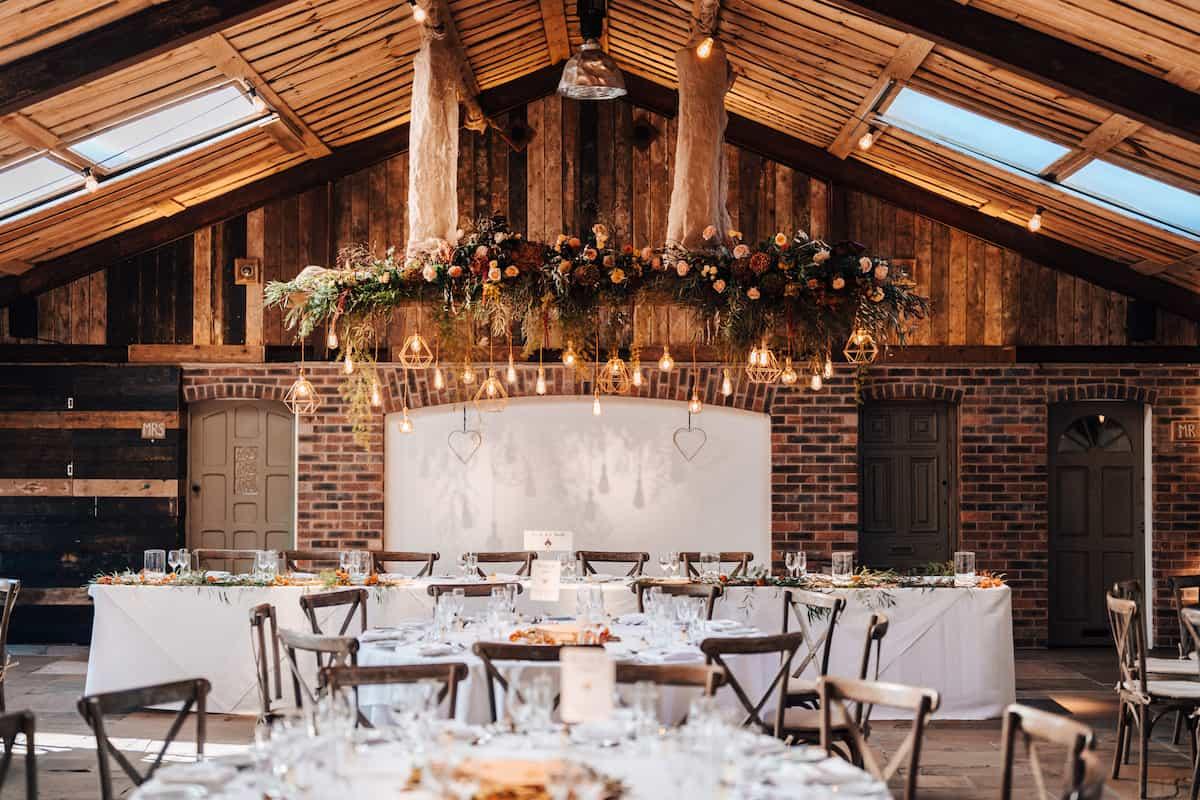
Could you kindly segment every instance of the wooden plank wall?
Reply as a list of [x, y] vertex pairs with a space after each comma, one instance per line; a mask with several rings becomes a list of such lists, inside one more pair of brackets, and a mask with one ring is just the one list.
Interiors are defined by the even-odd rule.
[[[239, 217], [39, 297], [39, 336], [48, 341], [119, 345], [293, 345], [278, 309], [261, 310], [262, 330], [247, 331], [247, 319], [258, 320], [260, 310], [246, 299], [257, 288], [235, 285], [233, 260], [246, 255], [261, 254], [264, 280], [288, 279], [310, 264], [331, 265], [339, 248], [365, 242], [377, 252], [406, 245], [408, 155], [403, 153], [327, 184], [271, 203], [247, 217]], [[1126, 345], [1126, 298], [1039, 265], [1013, 253], [860, 192], [847, 192], [838, 213], [831, 213], [832, 187], [749, 151], [727, 145], [728, 201], [733, 223], [750, 240], [762, 240], [781, 230], [805, 229], [815, 236], [846, 236], [866, 244], [871, 252], [911, 262], [920, 289], [931, 297], [935, 314], [915, 331], [914, 343], [929, 345]], [[494, 133], [461, 132], [458, 178], [460, 225], [494, 213], [506, 214], [513, 228], [533, 239], [552, 240], [559, 232], [584, 232], [597, 221], [608, 225], [617, 244], [651, 245], [663, 242], [673, 175], [676, 121], [621, 103], [582, 103], [553, 96], [530, 103], [500, 121], [526, 123], [534, 133], [525, 150], [513, 151]], [[1197, 345], [1197, 324], [1159, 312], [1157, 337], [1147, 344]], [[409, 328], [398, 311], [381, 345], [398, 345]], [[677, 342], [691, 339], [685, 314], [672, 313], [671, 338]], [[652, 341], [666, 338], [666, 314], [660, 310], [649, 322]], [[0, 343], [9, 343], [6, 313], [0, 310]], [[237, 351], [238, 360], [254, 359], [254, 349]]]

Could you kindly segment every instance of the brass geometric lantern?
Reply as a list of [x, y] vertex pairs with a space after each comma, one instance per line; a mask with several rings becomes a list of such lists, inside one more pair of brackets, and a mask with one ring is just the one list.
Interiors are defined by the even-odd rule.
[[612, 354], [606, 364], [600, 369], [597, 383], [600, 391], [609, 394], [617, 394], [624, 395], [631, 389], [632, 379], [630, 372], [625, 363], [618, 355]]
[[410, 369], [423, 368], [427, 367], [434, 362], [434, 355], [427, 342], [417, 331], [406, 339], [400, 352], [400, 361], [403, 366]]
[[759, 348], [752, 349], [745, 368], [746, 374], [750, 382], [758, 384], [770, 384], [776, 382], [780, 377], [782, 372], [777, 357], [764, 341]]
[[857, 365], [871, 364], [878, 356], [879, 348], [871, 333], [864, 329], [855, 329], [851, 335], [843, 351], [849, 363]]
[[320, 400], [312, 383], [304, 375], [304, 341], [302, 337], [300, 341], [301, 353], [301, 360], [297, 379], [290, 387], [285, 395], [284, 401], [294, 415], [298, 416], [312, 414], [320, 407]]
[[488, 377], [482, 383], [474, 396], [474, 403], [479, 411], [495, 413], [503, 411], [507, 405], [508, 396], [503, 384], [497, 376], [494, 369], [489, 369]]

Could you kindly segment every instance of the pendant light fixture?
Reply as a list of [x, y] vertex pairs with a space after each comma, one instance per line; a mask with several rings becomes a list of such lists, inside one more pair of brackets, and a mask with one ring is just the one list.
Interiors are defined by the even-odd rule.
[[612, 58], [602, 50], [599, 41], [603, 32], [606, 0], [578, 0], [577, 9], [583, 42], [578, 52], [571, 56], [566, 63], [557, 90], [559, 95], [578, 100], [609, 100], [626, 95], [625, 83], [620, 69]]
[[301, 359], [297, 378], [285, 394], [284, 403], [297, 417], [314, 413], [320, 406], [320, 400], [312, 383], [306, 378], [304, 370], [304, 341], [302, 337], [300, 343]]

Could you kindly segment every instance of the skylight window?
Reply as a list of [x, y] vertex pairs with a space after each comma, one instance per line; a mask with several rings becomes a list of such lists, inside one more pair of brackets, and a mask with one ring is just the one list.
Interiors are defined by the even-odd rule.
[[1093, 160], [1078, 171], [1062, 181], [1064, 185], [1103, 200], [1122, 209], [1174, 226], [1200, 237], [1200, 196], [1102, 160]]
[[177, 150], [197, 141], [207, 139], [236, 127], [262, 114], [244, 91], [236, 84], [226, 84], [115, 125], [71, 144], [71, 150], [111, 171], [151, 159], [158, 155]]
[[43, 200], [82, 185], [84, 176], [78, 171], [43, 155], [18, 162], [0, 169], [0, 216], [35, 204]]
[[982, 156], [1036, 174], [1068, 152], [1067, 148], [1023, 131], [908, 88], [903, 88], [882, 116], [886, 122], [975, 156]]

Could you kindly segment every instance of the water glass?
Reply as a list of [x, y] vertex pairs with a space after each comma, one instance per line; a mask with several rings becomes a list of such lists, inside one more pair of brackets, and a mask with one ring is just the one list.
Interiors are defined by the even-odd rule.
[[256, 551], [255, 566], [256, 576], [260, 581], [268, 582], [274, 579], [278, 566], [278, 552], [271, 550], [260, 550]]
[[166, 569], [166, 551], [161, 549], [150, 549], [144, 551], [144, 558], [143, 577], [147, 580], [161, 580], [165, 577]]
[[339, 570], [348, 574], [350, 573], [351, 563], [354, 556], [354, 552], [349, 550], [340, 550], [338, 554], [339, 558]]
[[468, 580], [476, 580], [478, 577], [478, 557], [477, 553], [472, 552], [466, 554], [466, 571], [464, 577]]
[[634, 735], [639, 736], [651, 736], [657, 733], [659, 725], [658, 715], [659, 699], [659, 686], [651, 681], [638, 681], [632, 687], [630, 704], [633, 711], [633, 717]]
[[954, 554], [955, 576], [955, 586], [972, 586], [976, 585], [976, 557], [974, 551], [956, 551]]
[[554, 702], [554, 691], [551, 677], [545, 674], [539, 674], [530, 681], [528, 686], [524, 691], [524, 695], [526, 710], [526, 723], [530, 731], [539, 731], [548, 729], [551, 725]]
[[843, 580], [848, 581], [852, 577], [854, 569], [854, 552], [834, 552], [832, 555], [832, 564], [831, 573], [834, 580]]

